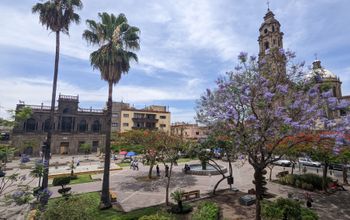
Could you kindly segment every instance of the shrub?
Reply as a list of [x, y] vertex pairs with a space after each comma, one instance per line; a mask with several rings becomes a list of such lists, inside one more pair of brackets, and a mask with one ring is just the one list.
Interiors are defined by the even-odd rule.
[[314, 188], [312, 184], [309, 184], [304, 182], [301, 184], [301, 188], [306, 190], [313, 191]]
[[311, 210], [302, 207], [300, 202], [290, 199], [278, 198], [277, 200], [273, 202], [267, 201], [263, 201], [262, 204], [262, 215], [264, 219], [274, 220], [287, 219], [291, 219], [312, 220], [317, 220], [318, 218], [316, 214]]
[[[322, 177], [316, 174], [308, 173], [300, 175], [293, 174], [289, 174], [279, 179], [279, 182], [284, 185], [289, 185], [293, 186], [307, 190], [312, 190], [316, 189], [318, 190], [322, 190]], [[327, 178], [327, 185], [332, 182], [332, 179], [328, 177]]]
[[285, 180], [286, 184], [291, 185], [295, 185], [296, 178], [294, 174], [288, 174], [285, 176]]
[[93, 197], [89, 196], [71, 196], [68, 200], [61, 198], [50, 200], [46, 209], [46, 210], [42, 215], [42, 219], [49, 220], [63, 219], [78, 220], [89, 220], [94, 218], [93, 215], [95, 210], [91, 207], [95, 207], [95, 202]]
[[69, 176], [63, 176], [61, 177], [55, 177], [53, 180], [52, 185], [55, 186], [62, 186], [63, 189], [63, 186], [69, 184], [71, 179], [71, 177]]
[[161, 215], [157, 213], [158, 214], [144, 216], [138, 219], [141, 220], [171, 220], [171, 218], [163, 215]]
[[214, 220], [218, 219], [219, 213], [219, 207], [216, 203], [212, 202], [203, 202], [199, 204], [198, 208], [191, 218], [194, 220], [204, 220], [202, 219], [209, 220]]

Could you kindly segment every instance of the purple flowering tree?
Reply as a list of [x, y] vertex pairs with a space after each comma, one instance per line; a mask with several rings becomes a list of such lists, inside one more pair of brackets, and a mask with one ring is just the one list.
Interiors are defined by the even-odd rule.
[[283, 154], [280, 148], [281, 144], [287, 150], [305, 141], [304, 134], [316, 129], [320, 118], [325, 118], [325, 111], [322, 110], [325, 105], [325, 100], [319, 93], [319, 86], [314, 80], [306, 79], [303, 64], [292, 65], [290, 61], [295, 56], [292, 52], [280, 50], [271, 50], [266, 57], [259, 61], [254, 56], [248, 57], [247, 53], [241, 53], [238, 58], [240, 62], [233, 72], [228, 72], [225, 77], [219, 78], [216, 83], [217, 87], [212, 91], [208, 89], [198, 102], [197, 113], [198, 120], [209, 125], [220, 123], [226, 123], [227, 132], [231, 137], [235, 151], [241, 152], [247, 156], [249, 163], [254, 167], [254, 180], [256, 195], [256, 219], [261, 219], [261, 209], [260, 204], [265, 192], [264, 183], [265, 168], [270, 164], [280, 159]]

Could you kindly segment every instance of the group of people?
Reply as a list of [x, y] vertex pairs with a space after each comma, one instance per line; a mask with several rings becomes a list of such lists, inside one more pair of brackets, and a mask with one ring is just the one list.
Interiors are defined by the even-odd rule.
[[[165, 177], [168, 177], [169, 175], [169, 166], [167, 165], [165, 165]], [[156, 166], [156, 172], [158, 177], [160, 177], [160, 169], [158, 163]]]
[[136, 160], [131, 160], [130, 167], [130, 169], [137, 170], [139, 170], [138, 161], [139, 160], [134, 159]]

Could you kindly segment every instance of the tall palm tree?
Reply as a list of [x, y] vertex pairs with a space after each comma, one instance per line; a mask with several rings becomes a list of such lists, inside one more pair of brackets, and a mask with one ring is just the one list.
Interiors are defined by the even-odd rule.
[[32, 13], [38, 13], [40, 23], [48, 29], [54, 32], [56, 36], [56, 44], [55, 59], [54, 72], [52, 94], [51, 100], [50, 119], [50, 124], [45, 145], [44, 155], [45, 157], [45, 171], [43, 176], [42, 185], [42, 189], [48, 188], [48, 178], [50, 153], [50, 149], [53, 130], [54, 120], [54, 115], [56, 95], [57, 84], [58, 70], [59, 61], [60, 39], [60, 33], [69, 34], [69, 27], [72, 22], [78, 24], [80, 21], [80, 16], [74, 11], [81, 9], [83, 6], [81, 0], [49, 0], [43, 3], [38, 3], [34, 5], [32, 9]]
[[84, 30], [83, 37], [88, 43], [99, 46], [99, 49], [91, 53], [90, 58], [92, 67], [100, 71], [102, 79], [108, 82], [108, 92], [107, 113], [106, 117], [107, 121], [105, 155], [104, 173], [102, 187], [101, 201], [100, 208], [103, 209], [111, 207], [111, 204], [109, 196], [109, 181], [110, 159], [111, 122], [112, 112], [112, 97], [113, 85], [117, 84], [121, 78], [122, 74], [127, 74], [130, 68], [130, 61], [138, 61], [138, 57], [133, 51], [139, 50], [139, 28], [129, 25], [126, 17], [124, 14], [120, 14], [116, 17], [115, 15], [104, 12], [98, 14], [101, 21], [97, 22], [93, 20], [87, 20], [88, 30]]

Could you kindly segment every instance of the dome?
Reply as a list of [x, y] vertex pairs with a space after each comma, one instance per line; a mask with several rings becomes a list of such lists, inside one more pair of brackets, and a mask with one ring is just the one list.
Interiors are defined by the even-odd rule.
[[337, 79], [337, 76], [333, 73], [330, 71], [326, 69], [321, 66], [321, 61], [317, 60], [316, 59], [313, 63], [313, 67], [312, 69], [307, 76], [309, 78], [310, 78], [317, 75], [324, 79], [327, 78], [327, 79], [332, 78]]

